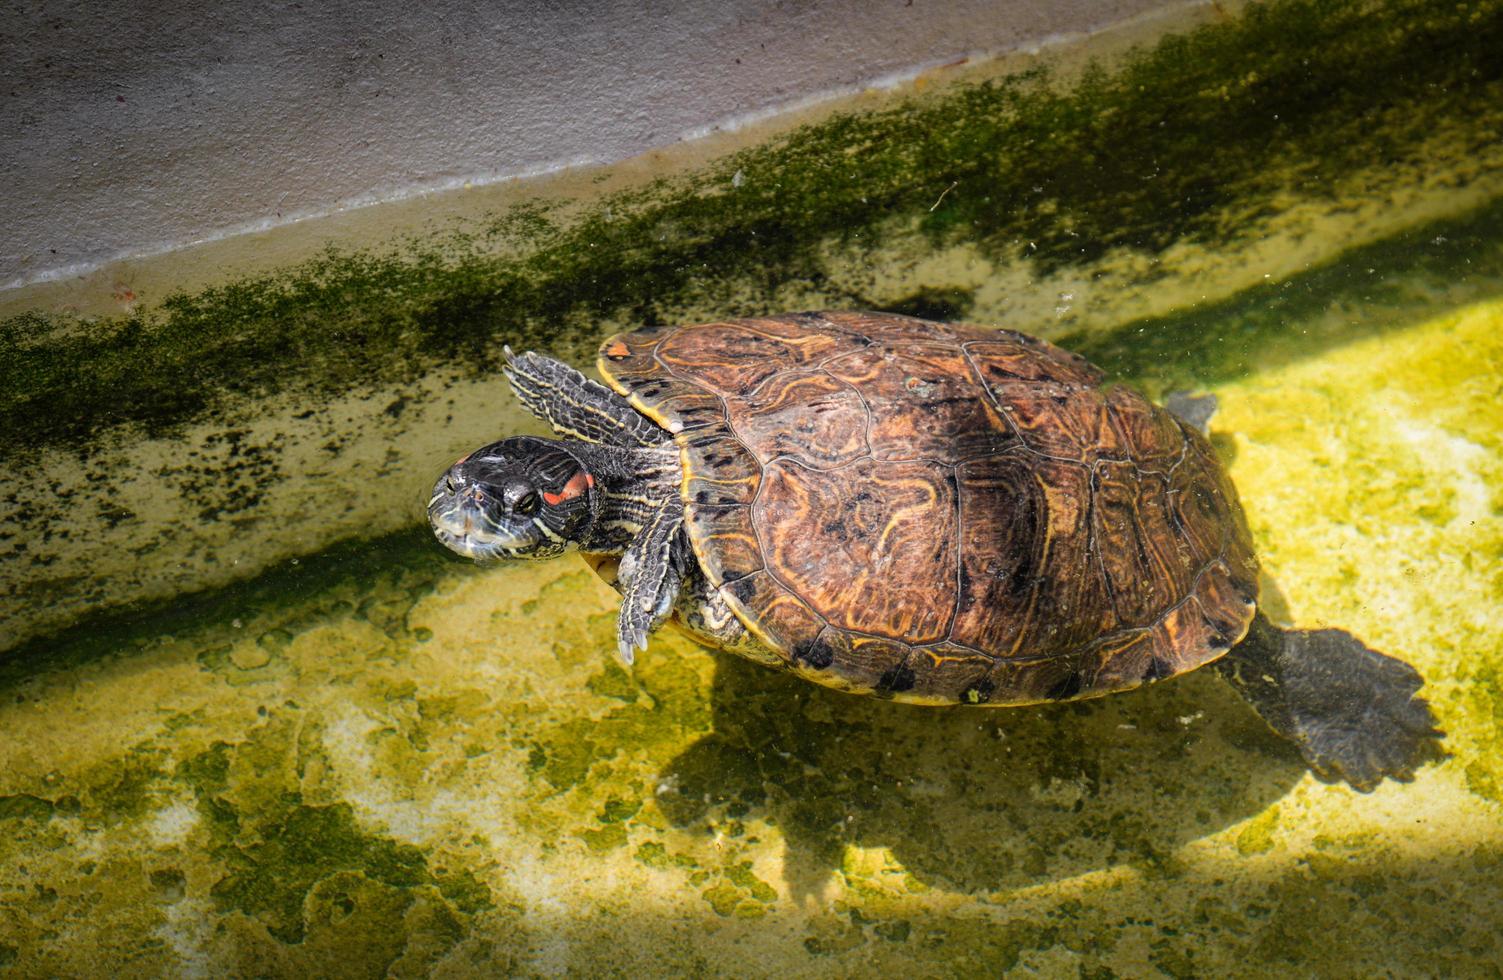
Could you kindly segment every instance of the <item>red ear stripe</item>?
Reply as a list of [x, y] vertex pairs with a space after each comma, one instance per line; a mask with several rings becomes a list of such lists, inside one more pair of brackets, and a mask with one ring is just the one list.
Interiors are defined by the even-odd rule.
[[565, 501], [577, 497], [593, 486], [593, 478], [585, 470], [580, 470], [567, 482], [560, 493], [543, 492], [543, 497], [548, 506], [555, 506]]

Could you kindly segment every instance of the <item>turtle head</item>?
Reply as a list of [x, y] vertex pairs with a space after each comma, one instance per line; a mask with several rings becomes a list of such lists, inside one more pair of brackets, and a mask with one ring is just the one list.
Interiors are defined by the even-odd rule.
[[514, 437], [482, 447], [457, 461], [437, 480], [427, 510], [430, 525], [439, 541], [455, 552], [478, 561], [524, 558], [547, 559], [563, 554], [570, 544], [576, 544], [590, 531], [597, 503], [593, 479], [585, 467], [561, 442], [531, 437]]

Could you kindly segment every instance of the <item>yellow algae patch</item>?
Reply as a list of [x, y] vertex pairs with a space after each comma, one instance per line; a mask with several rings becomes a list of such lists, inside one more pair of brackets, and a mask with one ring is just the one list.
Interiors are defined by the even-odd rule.
[[1236, 838], [1236, 846], [1239, 854], [1245, 855], [1266, 853], [1274, 847], [1274, 832], [1278, 826], [1280, 809], [1274, 805], [1258, 817], [1248, 822]]
[[1445, 770], [1495, 802], [1501, 799], [1503, 755], [1503, 498], [1503, 300], [1468, 307], [1406, 330], [1332, 349], [1321, 355], [1220, 388], [1222, 409], [1212, 426], [1236, 440], [1231, 471], [1249, 516], [1266, 572], [1279, 589], [1296, 626], [1341, 626], [1416, 665], [1429, 681], [1424, 693], [1436, 707], [1454, 759]]

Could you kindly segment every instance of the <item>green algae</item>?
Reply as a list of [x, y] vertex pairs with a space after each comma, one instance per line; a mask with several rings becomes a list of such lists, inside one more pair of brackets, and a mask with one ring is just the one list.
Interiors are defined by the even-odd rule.
[[639, 695], [639, 690], [631, 675], [615, 663], [607, 663], [602, 671], [591, 676], [586, 685], [591, 692], [601, 696], [614, 698], [629, 703], [634, 703]]
[[1237, 852], [1244, 856], [1266, 853], [1274, 847], [1280, 816], [1280, 809], [1275, 805], [1263, 814], [1248, 822], [1236, 839]]
[[239, 850], [233, 860], [234, 871], [215, 885], [211, 893], [220, 908], [263, 917], [271, 935], [287, 943], [299, 943], [305, 934], [304, 901], [316, 885], [338, 872], [358, 872], [363, 878], [407, 890], [427, 880], [425, 856], [416, 848], [370, 837], [358, 830], [348, 806], [294, 808], [284, 820], [264, 829], [262, 842]]
[[0, 820], [26, 820], [44, 822], [50, 819], [57, 808], [53, 801], [28, 794], [15, 794], [0, 797]]
[[590, 829], [580, 832], [580, 838], [592, 852], [599, 854], [627, 846], [628, 836], [625, 828], [618, 825], [610, 825], [602, 828]]
[[[733, 886], [725, 882], [718, 882], [700, 894], [718, 916], [727, 917], [737, 914], [738, 910], [741, 905], [741, 892]], [[748, 905], [748, 909], [755, 907]]]
[[[708, 711], [703, 701], [699, 675], [676, 659], [654, 663], [636, 674], [636, 681], [651, 700], [629, 700], [598, 717], [570, 718], [540, 732], [538, 741], [531, 743], [529, 767], [557, 793], [612, 781], [611, 763], [624, 752], [650, 751], [655, 747], [673, 742], [685, 732], [698, 732], [708, 727]], [[593, 644], [583, 649], [605, 649], [614, 631], [614, 617], [606, 617], [592, 625]], [[613, 690], [593, 692], [615, 700], [620, 696]]]
[[101, 768], [92, 778], [94, 785], [88, 789], [90, 799], [106, 819], [120, 821], [140, 818], [155, 801], [160, 790], [160, 781], [165, 772], [161, 754], [146, 748], [139, 748]]
[[629, 819], [637, 814], [640, 810], [642, 805], [641, 801], [612, 798], [607, 800], [598, 818], [601, 823], [610, 824], [619, 823]]
[[656, 869], [677, 868], [693, 871], [699, 870], [699, 863], [688, 855], [680, 853], [670, 853], [663, 843], [656, 841], [648, 841], [639, 846], [634, 855], [635, 859], [648, 867]]
[[[1503, 669], [1485, 662], [1466, 665], [1458, 678], [1466, 685], [1472, 716], [1490, 729], [1489, 745], [1503, 745]], [[1465, 766], [1465, 776], [1468, 787], [1472, 792], [1503, 807], [1503, 762], [1495, 753], [1480, 754]]]
[[[257, 635], [256, 645], [270, 653], [285, 647], [288, 639], [313, 624], [344, 613], [350, 594], [364, 595], [357, 614], [391, 636], [408, 635], [416, 642], [425, 642], [406, 629], [405, 613], [428, 593], [441, 575], [473, 572], [433, 549], [431, 535], [423, 528], [412, 527], [376, 538], [342, 543], [317, 554], [283, 562], [252, 579], [224, 589], [210, 589], [94, 614], [53, 635], [32, 638], [0, 659], [0, 689], [17, 686], [34, 673], [75, 667], [134, 648], [139, 649], [166, 635], [178, 633], [221, 637], [238, 631], [233, 622], [270, 614], [274, 623]], [[196, 654], [206, 669], [218, 671], [233, 663], [234, 645], [205, 643]]]
[[[309, 924], [304, 911], [309, 897], [336, 879], [375, 883], [405, 894], [430, 885], [461, 915], [472, 916], [495, 906], [490, 889], [467, 869], [452, 871], [430, 868], [431, 857], [415, 846], [362, 830], [349, 804], [309, 805], [285, 781], [285, 771], [275, 764], [282, 753], [274, 733], [271, 739], [232, 745], [221, 741], [180, 764], [176, 774], [194, 790], [199, 810], [211, 832], [214, 853], [230, 871], [213, 884], [209, 894], [221, 911], [236, 911], [261, 919], [272, 937], [286, 943], [302, 943]], [[244, 794], [244, 779], [234, 779], [234, 769], [249, 752], [252, 767], [269, 774], [274, 785], [269, 792]], [[409, 893], [406, 898], [385, 896], [403, 910], [413, 899]]]
[[727, 866], [724, 872], [727, 881], [744, 890], [755, 900], [764, 903], [772, 903], [777, 897], [776, 891], [753, 872], [751, 862], [743, 861]]
[[1241, 15], [1179, 35], [1059, 86], [1044, 69], [962, 86], [891, 109], [841, 114], [687, 174], [612, 195], [567, 218], [559, 202], [520, 205], [480, 230], [411, 241], [389, 253], [334, 251], [279, 273], [167, 298], [158, 308], [77, 323], [61, 315], [25, 313], [0, 324], [0, 446], [79, 445], [104, 428], [130, 423], [158, 433], [225, 406], [227, 398], [293, 390], [324, 395], [413, 379], [437, 365], [472, 374], [497, 368], [500, 339], [577, 355], [590, 345], [603, 318], [655, 324], [719, 296], [718, 313], [756, 312], [785, 285], [797, 284], [829, 305], [881, 305], [880, 299], [831, 284], [830, 254], [913, 227], [936, 245], [960, 242], [1042, 272], [1092, 263], [1113, 250], [1155, 257], [1177, 242], [1226, 250], [1279, 191], [1334, 196], [1376, 160], [1405, 160], [1438, 130], [1456, 126], [1482, 141], [1496, 128], [1503, 10], [1496, 2], [1458, 5], [1408, 0], [1353, 5], [1332, 0], [1288, 0], [1249, 6]]

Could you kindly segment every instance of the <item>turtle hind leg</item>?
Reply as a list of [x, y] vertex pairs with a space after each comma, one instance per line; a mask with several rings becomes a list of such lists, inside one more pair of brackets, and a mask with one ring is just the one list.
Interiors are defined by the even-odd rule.
[[1188, 391], [1177, 390], [1166, 394], [1163, 404], [1165, 409], [1200, 432], [1201, 435], [1209, 437], [1210, 433], [1209, 427], [1210, 421], [1217, 411], [1219, 403], [1215, 395], [1209, 394], [1195, 395]]
[[1434, 717], [1426, 700], [1415, 695], [1424, 683], [1418, 672], [1407, 663], [1371, 649], [1343, 630], [1285, 630], [1275, 626], [1259, 613], [1244, 641], [1214, 665], [1276, 732], [1294, 742], [1317, 777], [1328, 782], [1343, 780], [1361, 792], [1371, 791], [1386, 777], [1408, 782], [1420, 764], [1443, 756]]

